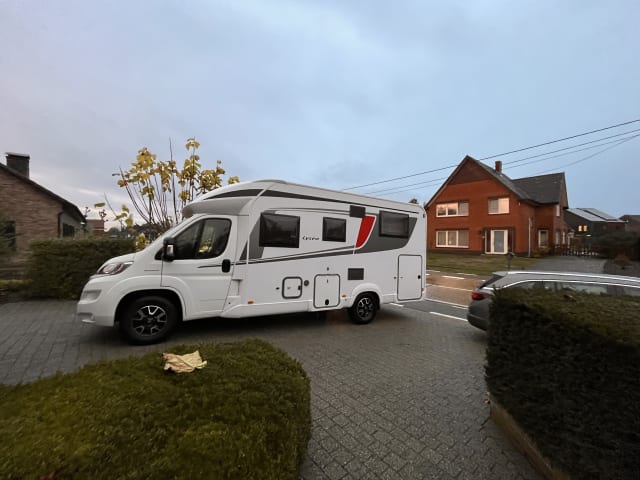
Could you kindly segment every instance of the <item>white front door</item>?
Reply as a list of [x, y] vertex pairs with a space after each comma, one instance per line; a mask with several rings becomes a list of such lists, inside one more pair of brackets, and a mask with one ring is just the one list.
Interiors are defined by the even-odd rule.
[[234, 217], [216, 217], [199, 220], [181, 232], [173, 239], [175, 260], [162, 262], [161, 286], [170, 288], [178, 292], [184, 300], [187, 316], [215, 316], [223, 310], [230, 284], [236, 247], [236, 226]]
[[490, 239], [489, 248], [487, 253], [496, 254], [507, 254], [507, 238], [508, 233], [507, 230], [490, 230]]
[[422, 297], [423, 273], [422, 257], [418, 255], [400, 255], [398, 258], [398, 289], [397, 294], [398, 300], [416, 300]]

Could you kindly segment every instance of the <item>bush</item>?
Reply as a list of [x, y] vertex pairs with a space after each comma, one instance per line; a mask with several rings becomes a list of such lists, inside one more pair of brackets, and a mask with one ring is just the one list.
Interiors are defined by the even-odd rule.
[[6, 280], [0, 279], [0, 303], [5, 301], [18, 300], [22, 299], [26, 294], [25, 292], [28, 288], [28, 283], [23, 280]]
[[295, 479], [305, 452], [311, 429], [309, 380], [300, 364], [275, 347], [257, 339], [237, 343], [174, 347], [173, 353], [186, 353], [198, 349], [208, 364], [204, 369], [185, 374], [168, 373], [162, 370], [163, 360], [159, 353], [87, 366], [75, 373], [57, 376], [14, 387], [0, 386], [0, 437], [6, 440], [0, 443], [0, 479], [43, 478], [68, 479], [189, 479], [204, 478], [227, 479]]
[[79, 298], [84, 285], [103, 263], [110, 258], [135, 251], [133, 239], [103, 239], [87, 238], [85, 239], [53, 239], [33, 241], [30, 246], [31, 252], [27, 267], [26, 278], [30, 284], [29, 292], [31, 296], [42, 298]]
[[640, 478], [640, 326], [640, 298], [600, 296], [572, 292], [570, 296], [552, 292], [514, 289], [497, 291], [492, 307], [488, 337], [486, 379], [491, 394], [511, 415], [549, 460], [575, 478]]
[[607, 258], [612, 259], [619, 255], [624, 255], [632, 259], [638, 259], [640, 252], [640, 235], [635, 232], [614, 232], [602, 235], [593, 239], [593, 243], [601, 252]]

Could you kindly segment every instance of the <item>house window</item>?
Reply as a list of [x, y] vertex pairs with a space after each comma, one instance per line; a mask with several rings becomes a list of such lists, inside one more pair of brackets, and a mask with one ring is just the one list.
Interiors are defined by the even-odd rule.
[[346, 242], [346, 219], [340, 219], [324, 217], [323, 220], [323, 241], [327, 241]]
[[274, 247], [299, 248], [300, 217], [296, 216], [284, 215], [268, 213], [262, 213], [260, 223], [260, 234], [259, 245], [262, 247]]
[[489, 198], [488, 211], [489, 214], [505, 214], [509, 213], [509, 197], [503, 197], [490, 199]]
[[74, 237], [75, 235], [75, 228], [71, 225], [64, 223], [63, 222], [62, 229], [62, 236], [65, 237]]
[[16, 248], [16, 235], [15, 222], [13, 221], [4, 220], [0, 219], [0, 248], [5, 247], [14, 252]]
[[558, 245], [560, 244], [560, 232], [561, 231], [557, 230], [555, 232], [555, 244]]
[[449, 230], [447, 231], [436, 231], [436, 247], [469, 248], [469, 230]]
[[380, 213], [380, 236], [396, 237], [405, 238], [409, 238], [409, 215], [382, 211]]
[[436, 217], [461, 216], [469, 216], [469, 203], [465, 201], [460, 202], [446, 203], [436, 205]]
[[549, 244], [549, 231], [547, 230], [539, 230], [538, 233], [538, 246], [541, 247], [547, 247]]
[[556, 210], [556, 217], [560, 217], [560, 206], [559, 204], [555, 206]]

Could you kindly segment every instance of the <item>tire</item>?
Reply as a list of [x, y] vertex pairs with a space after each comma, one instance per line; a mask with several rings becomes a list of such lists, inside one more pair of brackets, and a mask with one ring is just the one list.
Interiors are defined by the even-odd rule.
[[356, 299], [353, 305], [348, 310], [352, 322], [358, 324], [369, 324], [375, 317], [378, 310], [377, 297], [371, 293], [361, 293]]
[[145, 296], [134, 300], [125, 308], [119, 319], [119, 323], [120, 331], [127, 341], [134, 344], [143, 345], [156, 343], [166, 338], [177, 325], [178, 321], [178, 313], [174, 304], [165, 298], [158, 296]]

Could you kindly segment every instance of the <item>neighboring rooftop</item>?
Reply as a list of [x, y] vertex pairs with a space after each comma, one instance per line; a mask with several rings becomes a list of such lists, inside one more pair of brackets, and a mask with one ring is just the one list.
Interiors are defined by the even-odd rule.
[[603, 222], [624, 223], [624, 221], [617, 218], [611, 215], [594, 208], [570, 208], [566, 210], [566, 211], [579, 217], [583, 218], [588, 221], [593, 222]]

